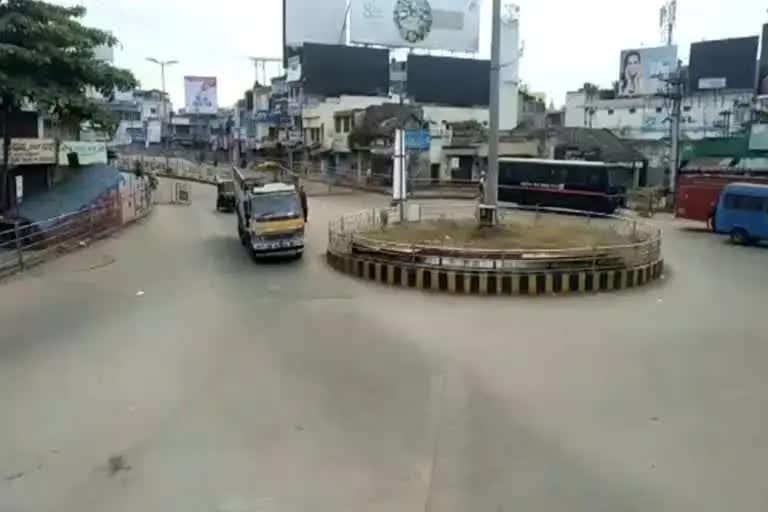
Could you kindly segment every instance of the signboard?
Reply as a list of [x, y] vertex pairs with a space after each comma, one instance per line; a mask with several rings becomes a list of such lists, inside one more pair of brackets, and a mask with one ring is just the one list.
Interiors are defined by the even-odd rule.
[[694, 92], [709, 87], [724, 85], [716, 88], [726, 88], [732, 90], [747, 90], [754, 91], [757, 72], [758, 46], [759, 39], [756, 35], [752, 37], [736, 38], [701, 42], [691, 44], [689, 64], [689, 73], [690, 87]]
[[20, 204], [22, 202], [24, 195], [24, 179], [22, 174], [15, 176], [16, 199], [17, 204]]
[[187, 113], [206, 114], [216, 114], [218, 110], [217, 93], [217, 81], [216, 77], [196, 77], [188, 76], [184, 78], [185, 88], [185, 107]]
[[[21, 139], [12, 139], [9, 155], [9, 164], [18, 166], [23, 165], [43, 165], [56, 163], [56, 142], [52, 139]], [[0, 150], [4, 146], [0, 143]]]
[[425, 129], [407, 129], [405, 134], [406, 138], [406, 149], [412, 151], [429, 151], [431, 144], [431, 136], [429, 130]]
[[754, 151], [764, 151], [768, 150], [768, 124], [753, 124], [750, 129], [749, 150]]
[[347, 0], [284, 0], [284, 31], [284, 45], [289, 48], [297, 48], [308, 42], [327, 44], [344, 44], [346, 41], [345, 26], [347, 14]]
[[350, 40], [357, 43], [374, 44], [392, 47], [407, 47], [459, 51], [475, 53], [479, 51], [480, 0], [353, 0], [350, 5]]
[[58, 157], [58, 163], [62, 166], [68, 166], [68, 153], [77, 153], [79, 165], [103, 164], [107, 164], [107, 154], [106, 143], [102, 142], [64, 141], [60, 143]]
[[677, 46], [665, 46], [664, 47], [633, 49], [621, 51], [619, 82], [619, 96], [625, 97], [654, 95], [666, 88], [666, 83], [662, 80], [677, 68]]
[[727, 85], [727, 78], [723, 77], [719, 77], [717, 78], [700, 78], [698, 81], [698, 89], [701, 90], [726, 89]]

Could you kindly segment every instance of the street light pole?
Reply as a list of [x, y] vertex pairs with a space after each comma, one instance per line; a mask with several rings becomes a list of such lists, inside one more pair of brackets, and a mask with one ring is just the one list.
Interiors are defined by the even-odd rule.
[[501, 46], [501, 0], [493, 0], [490, 76], [489, 126], [488, 145], [488, 167], [485, 179], [483, 203], [480, 207], [479, 213], [481, 226], [494, 226], [497, 222], [498, 184], [498, 169], [499, 165], [498, 156], [499, 131], [500, 75], [501, 64], [500, 60]]
[[149, 56], [146, 60], [160, 66], [161, 70], [162, 103], [161, 133], [161, 140], [162, 142], [163, 124], [168, 116], [167, 107], [167, 96], [166, 87], [165, 70], [166, 66], [170, 66], [178, 63], [178, 60], [171, 60], [163, 61], [150, 57]]

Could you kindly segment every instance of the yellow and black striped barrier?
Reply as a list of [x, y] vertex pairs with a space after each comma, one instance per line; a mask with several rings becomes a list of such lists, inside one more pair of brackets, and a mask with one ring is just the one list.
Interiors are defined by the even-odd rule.
[[455, 271], [391, 262], [380, 262], [353, 255], [342, 255], [327, 251], [327, 262], [338, 271], [367, 280], [400, 287], [460, 294], [514, 296], [526, 296], [580, 294], [628, 289], [642, 286], [661, 278], [663, 271], [663, 259], [650, 264], [621, 270], [604, 270], [569, 272], [557, 270], [527, 273]]

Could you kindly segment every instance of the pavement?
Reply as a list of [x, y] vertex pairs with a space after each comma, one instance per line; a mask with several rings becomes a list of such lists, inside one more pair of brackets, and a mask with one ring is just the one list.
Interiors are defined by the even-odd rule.
[[764, 407], [768, 356], [768, 249], [732, 246], [720, 238], [659, 216], [665, 231], [666, 279], [645, 289], [583, 297], [545, 298], [486, 298], [437, 295], [382, 286], [334, 273], [324, 262], [327, 221], [343, 213], [386, 203], [383, 196], [358, 194], [310, 198], [309, 250], [302, 262], [253, 264], [237, 240], [234, 216], [214, 212], [214, 188], [194, 184], [192, 206], [158, 206], [151, 216], [116, 236], [0, 283], [0, 509], [4, 512], [251, 511], [681, 511], [764, 510], [768, 497], [768, 408]]

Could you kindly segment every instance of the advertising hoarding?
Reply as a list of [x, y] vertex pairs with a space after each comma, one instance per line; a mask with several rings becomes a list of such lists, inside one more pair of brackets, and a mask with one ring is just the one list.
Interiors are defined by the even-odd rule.
[[302, 70], [305, 93], [325, 96], [338, 96], [343, 94], [376, 96], [388, 94], [390, 85], [389, 66], [389, 50], [383, 49], [307, 43], [303, 47]]
[[718, 40], [695, 43], [691, 44], [689, 67], [689, 84], [692, 91], [715, 89], [748, 90], [754, 90], [755, 86], [758, 46], [759, 40], [758, 36]]
[[357, 43], [376, 44], [391, 47], [406, 47], [447, 50], [476, 53], [479, 49], [480, 0], [351, 0], [350, 9], [350, 40]]
[[467, 59], [410, 54], [408, 58], [408, 76], [407, 95], [417, 102], [449, 105], [460, 107], [489, 106], [490, 84], [490, 64], [488, 60]]
[[185, 107], [187, 113], [206, 114], [216, 114], [218, 110], [217, 95], [217, 81], [216, 77], [200, 77], [188, 76], [184, 78], [185, 90]]
[[347, 0], [284, 0], [283, 5], [284, 21], [284, 47], [289, 48], [297, 48], [302, 46], [306, 43], [341, 44], [346, 43], [346, 35], [344, 30], [347, 13]]
[[663, 47], [632, 49], [622, 50], [620, 60], [619, 87], [618, 95], [623, 97], [646, 96], [657, 94], [665, 89], [667, 84], [662, 80], [677, 68], [678, 55], [676, 46], [664, 46]]
[[768, 24], [763, 25], [762, 38], [762, 47], [759, 62], [759, 68], [758, 81], [757, 94], [761, 96], [768, 96]]
[[106, 164], [108, 161], [106, 143], [102, 142], [62, 141], [59, 146], [58, 161], [60, 166], [68, 166], [68, 153], [76, 153], [78, 156], [78, 161], [80, 165], [102, 164]]

